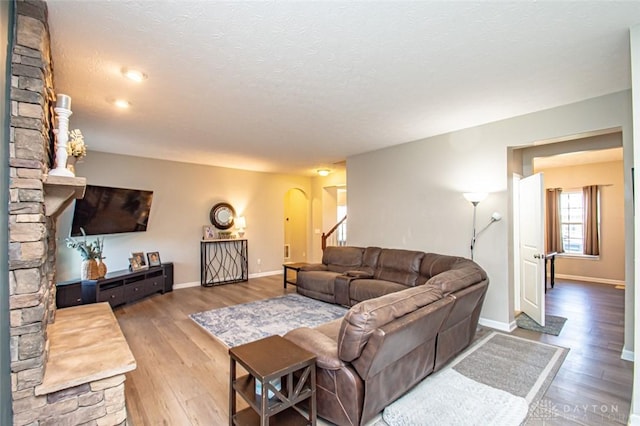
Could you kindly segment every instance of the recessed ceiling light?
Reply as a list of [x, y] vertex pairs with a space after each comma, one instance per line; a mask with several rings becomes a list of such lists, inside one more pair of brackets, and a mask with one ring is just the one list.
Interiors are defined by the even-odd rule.
[[119, 99], [114, 101], [114, 105], [119, 108], [124, 109], [129, 108], [131, 105], [132, 104], [128, 101], [121, 99]]
[[122, 74], [127, 78], [133, 81], [137, 82], [141, 82], [146, 79], [147, 79], [147, 75], [140, 71], [135, 69], [125, 68], [122, 70]]
[[329, 175], [330, 174], [330, 170], [328, 169], [318, 169], [317, 171], [318, 175], [325, 177]]

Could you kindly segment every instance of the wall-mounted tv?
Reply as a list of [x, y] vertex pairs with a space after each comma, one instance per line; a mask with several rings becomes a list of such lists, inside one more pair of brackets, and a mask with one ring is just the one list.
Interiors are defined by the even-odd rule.
[[87, 235], [98, 235], [146, 231], [154, 191], [87, 185], [83, 199], [76, 199], [70, 236], [82, 236], [81, 227]]

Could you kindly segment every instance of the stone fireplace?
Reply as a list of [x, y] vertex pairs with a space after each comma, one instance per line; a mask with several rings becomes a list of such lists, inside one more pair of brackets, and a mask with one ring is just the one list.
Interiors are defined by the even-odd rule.
[[[83, 194], [85, 182], [84, 178], [67, 178], [47, 176], [50, 166], [53, 119], [52, 110], [55, 96], [46, 2], [37, 0], [16, 1], [14, 42], [11, 48], [10, 128], [9, 141], [10, 196], [9, 215], [9, 278], [11, 385], [14, 425], [71, 425], [80, 424], [113, 425], [126, 424], [126, 412], [124, 396], [124, 374], [99, 378], [79, 384], [77, 380], [67, 388], [45, 386], [43, 381], [50, 356], [50, 341], [48, 333], [56, 319], [55, 288], [56, 234], [55, 217], [75, 198]], [[75, 336], [82, 338], [82, 329]]]

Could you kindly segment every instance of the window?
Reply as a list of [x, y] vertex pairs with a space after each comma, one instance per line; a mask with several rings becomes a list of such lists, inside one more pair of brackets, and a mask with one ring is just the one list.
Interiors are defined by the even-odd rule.
[[580, 254], [584, 253], [584, 209], [583, 204], [582, 191], [576, 190], [564, 190], [560, 195], [560, 226], [562, 233], [562, 247], [565, 253], [571, 253]]
[[[564, 253], [584, 255], [584, 230], [585, 224], [584, 197], [582, 189], [563, 190], [560, 196], [561, 230], [563, 247]], [[598, 228], [599, 226], [599, 216], [598, 218]]]

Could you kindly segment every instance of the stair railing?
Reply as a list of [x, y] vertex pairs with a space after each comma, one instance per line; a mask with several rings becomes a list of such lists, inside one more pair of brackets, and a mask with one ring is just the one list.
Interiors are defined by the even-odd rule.
[[322, 248], [323, 252], [327, 245], [327, 241], [331, 238], [332, 245], [338, 246], [342, 246], [346, 245], [346, 226], [347, 214], [342, 219], [325, 234], [324, 232], [322, 235]]

